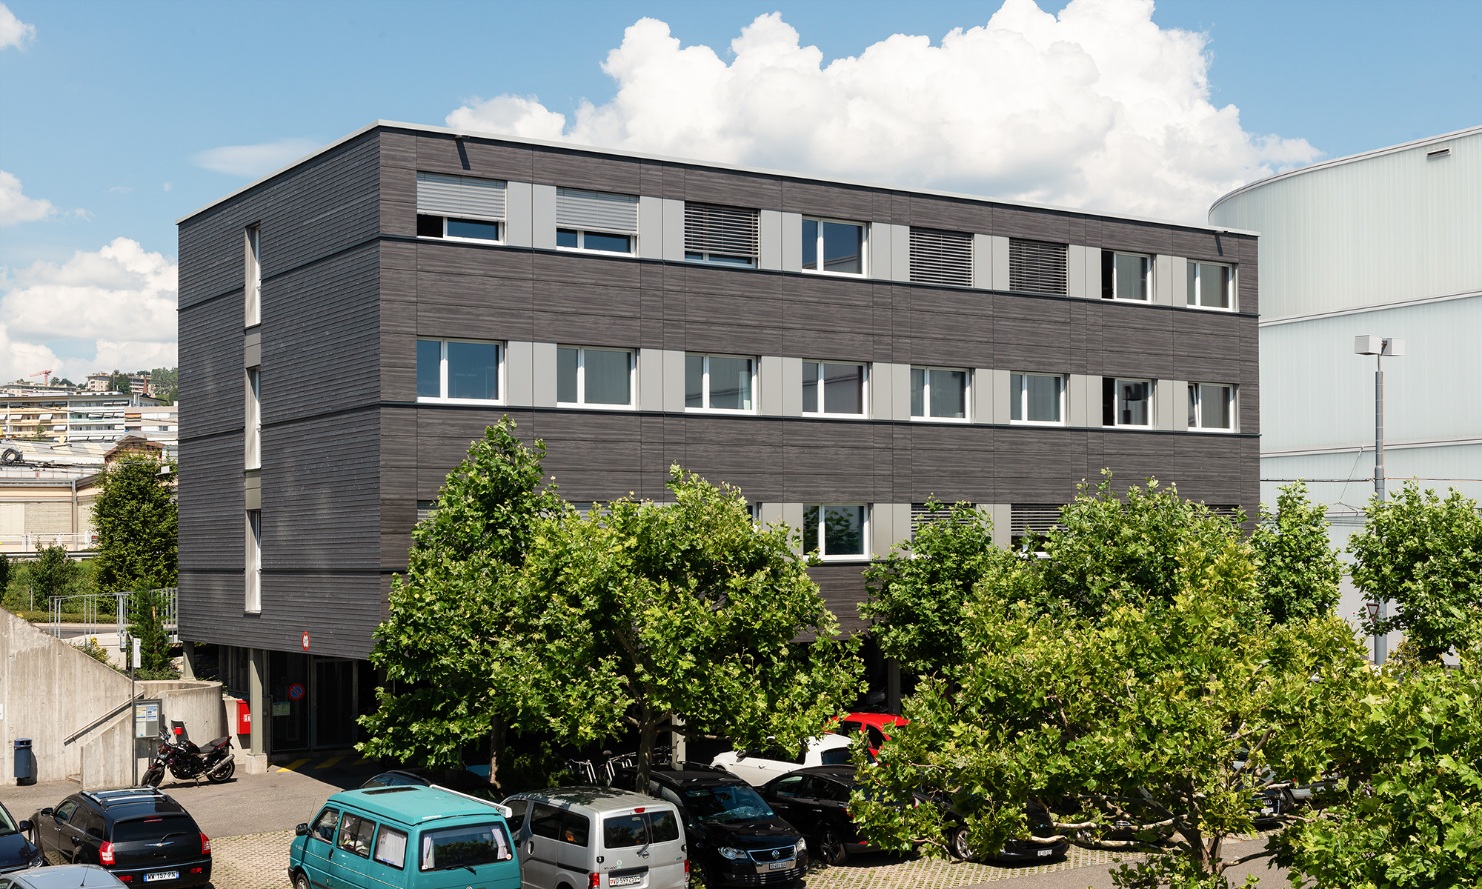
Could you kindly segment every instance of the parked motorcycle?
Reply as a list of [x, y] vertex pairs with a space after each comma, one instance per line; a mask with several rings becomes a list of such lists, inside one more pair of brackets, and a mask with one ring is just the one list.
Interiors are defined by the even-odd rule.
[[230, 736], [219, 737], [201, 748], [186, 738], [162, 731], [156, 755], [142, 778], [142, 784], [149, 786], [159, 786], [167, 769], [177, 780], [191, 780], [204, 776], [210, 783], [222, 783], [230, 779], [234, 773], [235, 765]]

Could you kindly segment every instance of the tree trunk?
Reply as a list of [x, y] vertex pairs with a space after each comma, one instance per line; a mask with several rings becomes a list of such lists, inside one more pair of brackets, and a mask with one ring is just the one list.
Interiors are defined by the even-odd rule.
[[499, 775], [499, 762], [505, 748], [506, 740], [506, 722], [501, 716], [494, 716], [491, 721], [489, 773], [489, 783], [497, 789], [502, 791]]
[[660, 722], [663, 717], [653, 713], [644, 705], [641, 712], [640, 733], [637, 761], [637, 777], [634, 789], [641, 793], [646, 793], [653, 764], [653, 755]]

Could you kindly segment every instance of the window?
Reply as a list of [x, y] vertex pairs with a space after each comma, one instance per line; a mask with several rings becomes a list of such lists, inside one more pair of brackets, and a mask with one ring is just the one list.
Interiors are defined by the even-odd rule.
[[590, 821], [585, 815], [542, 803], [536, 803], [531, 816], [531, 832], [535, 835], [557, 840], [574, 845], [583, 846], [589, 845]]
[[759, 237], [758, 232], [759, 214], [757, 210], [690, 203], [686, 202], [684, 246], [686, 261], [753, 267], [757, 265]]
[[1011, 291], [1063, 295], [1067, 293], [1067, 245], [1027, 240], [1009, 239], [1009, 286]]
[[655, 843], [677, 841], [680, 837], [678, 819], [673, 811], [660, 810], [649, 807], [647, 811], [609, 816], [603, 822], [604, 846], [610, 849], [649, 845]]
[[339, 849], [363, 858], [370, 857], [371, 842], [375, 827], [375, 822], [347, 813], [343, 819], [336, 844]]
[[1188, 427], [1194, 429], [1233, 431], [1234, 425], [1235, 385], [1204, 383], [1189, 383], [1188, 388]]
[[245, 229], [244, 245], [245, 261], [245, 326], [251, 327], [259, 324], [261, 319], [260, 227], [252, 224]]
[[1187, 264], [1187, 305], [1192, 306], [1229, 311], [1234, 309], [1234, 268], [1228, 265], [1190, 260]]
[[968, 370], [913, 367], [911, 371], [911, 414], [912, 418], [931, 419], [967, 420]]
[[1148, 255], [1102, 251], [1102, 298], [1135, 301], [1149, 301], [1151, 297], [1152, 258]]
[[497, 401], [500, 396], [500, 373], [501, 349], [498, 343], [454, 340], [417, 339], [417, 400], [475, 401]]
[[969, 233], [930, 230], [911, 227], [910, 232], [910, 254], [909, 277], [912, 282], [964, 286], [971, 286], [973, 282], [973, 236]]
[[503, 823], [490, 822], [435, 830], [424, 829], [420, 836], [420, 871], [472, 868], [489, 863], [510, 860], [513, 856], [511, 844]]
[[404, 868], [407, 840], [407, 835], [403, 832], [383, 825], [375, 843], [374, 861], [399, 869]]
[[259, 469], [261, 465], [260, 454], [260, 369], [255, 367], [247, 369], [247, 394], [244, 438], [245, 442], [245, 469]]
[[753, 412], [754, 359], [748, 358], [687, 354], [685, 361], [685, 409]]
[[865, 386], [866, 372], [863, 364], [804, 361], [802, 387], [803, 404], [802, 409], [804, 414], [861, 416], [865, 413]]
[[802, 269], [806, 271], [859, 275], [864, 273], [865, 230], [863, 224], [810, 218], [804, 218], [802, 229]]
[[634, 196], [565, 188], [558, 188], [556, 200], [557, 248], [628, 254], [632, 254], [637, 232], [638, 197]]
[[864, 505], [810, 505], [804, 507], [803, 530], [803, 548], [805, 552], [816, 552], [822, 560], [857, 560], [865, 557], [867, 552], [868, 508]]
[[316, 819], [309, 835], [314, 838], [326, 842], [332, 842], [338, 825], [339, 813], [335, 808], [325, 808]]
[[1017, 423], [1062, 424], [1064, 416], [1065, 378], [1057, 375], [1022, 373], [1011, 373], [1010, 381], [1011, 421]]
[[1149, 380], [1115, 379], [1107, 378], [1103, 380], [1103, 425], [1145, 427], [1152, 426], [1152, 403], [1153, 383]]
[[246, 515], [245, 556], [244, 572], [245, 576], [245, 611], [249, 613], [261, 613], [261, 544], [262, 534], [260, 510], [247, 510]]
[[634, 362], [632, 351], [626, 350], [568, 347], [558, 347], [557, 358], [557, 400], [559, 404], [593, 406], [632, 407]]
[[501, 238], [502, 223], [506, 215], [506, 182], [453, 175], [417, 172], [417, 233], [419, 237], [498, 242]]

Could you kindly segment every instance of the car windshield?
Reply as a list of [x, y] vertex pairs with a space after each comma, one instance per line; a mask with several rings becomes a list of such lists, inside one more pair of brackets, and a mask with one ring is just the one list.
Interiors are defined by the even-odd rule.
[[421, 835], [420, 869], [424, 871], [464, 867], [472, 868], [479, 865], [510, 860], [512, 856], [511, 846], [504, 825], [500, 823], [488, 823], [427, 831]]
[[709, 787], [689, 788], [684, 790], [684, 799], [691, 813], [701, 822], [725, 823], [775, 818], [775, 813], [761, 797], [749, 786], [741, 784], [723, 784]]
[[13, 819], [8, 811], [2, 806], [0, 806], [0, 835], [4, 835], [18, 832], [16, 823]]

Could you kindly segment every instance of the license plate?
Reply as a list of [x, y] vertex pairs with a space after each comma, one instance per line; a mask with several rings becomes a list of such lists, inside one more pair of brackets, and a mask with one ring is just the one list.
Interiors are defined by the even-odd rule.
[[148, 873], [144, 875], [144, 881], [149, 882], [169, 880], [174, 880], [179, 878], [179, 871], [161, 871], [163, 872]]
[[610, 876], [609, 881], [609, 886], [613, 887], [617, 887], [637, 885], [641, 884], [643, 878], [642, 874], [631, 874], [633, 875], [615, 876]]
[[768, 863], [768, 870], [783, 870], [792, 868], [794, 865], [794, 860], [786, 860], [784, 861], [776, 861]]
[[1038, 857], [1051, 857], [1054, 853], [1055, 850], [1051, 848], [1044, 848], [1046, 849], [1041, 849], [1036, 852]]

